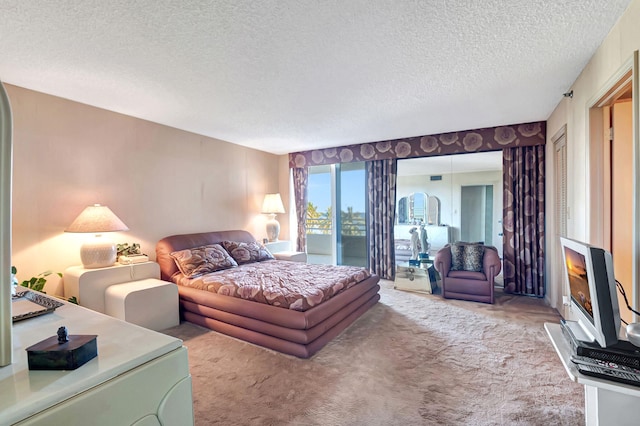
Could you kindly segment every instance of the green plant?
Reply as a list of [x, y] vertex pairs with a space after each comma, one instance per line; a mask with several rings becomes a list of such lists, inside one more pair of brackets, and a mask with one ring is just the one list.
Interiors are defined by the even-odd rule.
[[[21, 286], [26, 287], [33, 290], [41, 292], [47, 294], [43, 290], [44, 286], [47, 281], [47, 277], [52, 274], [52, 271], [45, 271], [33, 277], [28, 280], [25, 280], [20, 283]], [[17, 268], [14, 266], [11, 267], [11, 272], [14, 276], [17, 272]], [[62, 273], [55, 273], [60, 277], [62, 277]]]
[[[53, 273], [50, 271], [46, 271], [39, 274], [38, 275], [27, 280], [22, 281], [20, 285], [36, 291], [39, 291], [44, 293], [43, 288], [46, 283], [47, 279], [46, 277]], [[62, 277], [62, 273], [57, 273], [58, 277]]]
[[[26, 287], [33, 290], [41, 292], [45, 294], [47, 293], [43, 291], [44, 286], [48, 280], [45, 278], [53, 273], [50, 271], [45, 271], [32, 278], [25, 280], [20, 283], [20, 286]], [[16, 279], [17, 269], [15, 266], [11, 266], [12, 282], [16, 285], [18, 284], [18, 280]], [[73, 296], [67, 299], [68, 302], [78, 305], [77, 297]], [[58, 272], [57, 274], [61, 279], [63, 276], [63, 274]]]
[[132, 246], [127, 243], [122, 243], [124, 244], [117, 244], [117, 256], [125, 255], [140, 254], [141, 254], [140, 249], [140, 244], [136, 243], [132, 243]]

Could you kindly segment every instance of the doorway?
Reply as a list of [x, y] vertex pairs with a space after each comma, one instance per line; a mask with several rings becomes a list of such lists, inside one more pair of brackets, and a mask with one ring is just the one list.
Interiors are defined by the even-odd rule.
[[[639, 223], [640, 189], [635, 185], [638, 175], [639, 158], [638, 145], [638, 101], [636, 92], [638, 85], [638, 51], [632, 57], [607, 83], [589, 104], [589, 150], [590, 184], [589, 205], [594, 206], [590, 210], [589, 229], [590, 233], [589, 242], [604, 247], [612, 253], [615, 275], [626, 295], [630, 306], [637, 309], [639, 303], [638, 298], [638, 252], [636, 248], [639, 238]], [[622, 320], [628, 323], [638, 321], [628, 308], [625, 301], [619, 290], [618, 298]]]
[[[608, 166], [607, 174], [610, 178], [610, 188], [608, 192], [610, 213], [609, 218], [610, 250], [613, 257], [615, 278], [622, 284], [626, 294], [632, 295], [633, 236], [631, 231], [633, 227], [633, 172], [632, 115], [631, 100], [627, 98], [615, 102], [610, 106], [611, 128], [611, 135], [609, 139], [610, 159]], [[621, 308], [621, 317], [628, 323], [633, 322], [631, 312], [625, 306], [624, 298], [619, 293], [619, 304]]]
[[482, 242], [488, 245], [495, 246], [494, 242], [493, 223], [493, 185], [466, 185], [461, 187], [461, 240], [469, 242]]

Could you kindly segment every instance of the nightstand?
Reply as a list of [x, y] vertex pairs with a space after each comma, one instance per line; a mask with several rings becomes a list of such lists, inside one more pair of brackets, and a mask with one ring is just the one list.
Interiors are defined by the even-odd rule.
[[103, 268], [87, 269], [81, 266], [75, 266], [67, 268], [63, 275], [65, 298], [76, 297], [78, 304], [98, 312], [105, 313], [105, 291], [109, 286], [148, 278], [160, 279], [160, 270], [159, 265], [155, 262], [145, 262], [136, 264], [122, 265], [117, 263], [113, 266]]
[[286, 251], [290, 251], [291, 249], [291, 245], [290, 241], [276, 241], [274, 242], [269, 242], [264, 244], [265, 247], [273, 254], [280, 252]]
[[105, 314], [152, 330], [159, 331], [179, 325], [179, 298], [177, 285], [173, 283], [154, 278], [149, 278], [120, 284], [111, 285], [105, 291]]
[[307, 255], [303, 252], [291, 251], [291, 245], [290, 241], [277, 241], [264, 244], [267, 249], [271, 252], [276, 259], [281, 260], [286, 260], [300, 262], [307, 262]]
[[88, 269], [78, 266], [67, 268], [63, 276], [64, 282], [65, 298], [76, 296], [79, 305], [140, 326], [158, 331], [175, 326], [179, 324], [179, 313], [178, 290], [176, 284], [166, 281], [160, 280], [160, 272], [159, 265], [155, 262], [145, 262], [126, 265], [117, 264], [113, 266], [104, 268]]

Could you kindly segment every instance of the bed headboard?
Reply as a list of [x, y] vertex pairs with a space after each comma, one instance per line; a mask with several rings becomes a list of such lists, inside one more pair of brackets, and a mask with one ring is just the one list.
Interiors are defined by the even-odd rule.
[[160, 264], [161, 280], [172, 281], [172, 277], [178, 270], [173, 258], [169, 254], [175, 251], [198, 247], [206, 245], [219, 243], [226, 240], [241, 242], [253, 242], [257, 240], [248, 232], [243, 230], [230, 230], [228, 231], [218, 231], [189, 234], [184, 234], [169, 236], [162, 239], [156, 244], [156, 261]]

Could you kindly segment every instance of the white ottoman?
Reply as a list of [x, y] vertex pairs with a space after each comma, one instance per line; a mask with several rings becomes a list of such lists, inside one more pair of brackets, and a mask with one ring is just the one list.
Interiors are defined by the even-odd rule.
[[156, 331], [162, 330], [179, 325], [179, 314], [178, 291], [177, 285], [169, 282], [151, 278], [112, 285], [105, 290], [105, 314]]
[[289, 251], [282, 251], [280, 252], [273, 253], [274, 257], [279, 260], [284, 260], [300, 262], [307, 262], [307, 254], [303, 252]]

